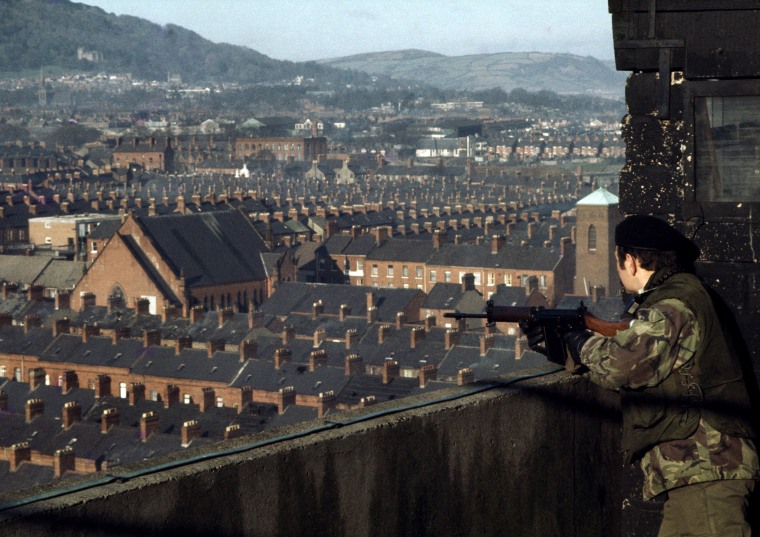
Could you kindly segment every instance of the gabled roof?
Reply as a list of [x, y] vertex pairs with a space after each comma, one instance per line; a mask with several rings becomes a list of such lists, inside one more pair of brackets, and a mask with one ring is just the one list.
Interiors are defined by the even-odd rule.
[[265, 279], [266, 272], [260, 253], [268, 250], [262, 239], [250, 223], [240, 212], [230, 210], [189, 215], [171, 215], [135, 219], [178, 275], [184, 273], [188, 287], [215, 285]]

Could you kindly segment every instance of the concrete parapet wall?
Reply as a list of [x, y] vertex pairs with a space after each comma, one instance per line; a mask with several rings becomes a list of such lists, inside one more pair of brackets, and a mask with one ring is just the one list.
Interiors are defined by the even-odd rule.
[[[96, 486], [63, 496], [0, 511], [0, 534], [22, 536], [215, 535], [284, 536], [288, 535], [395, 536], [582, 535], [586, 537], [621, 535], [623, 495], [618, 418], [615, 395], [601, 391], [583, 379], [559, 374], [491, 388], [478, 383], [330, 416], [333, 421], [317, 420], [286, 430], [238, 438], [201, 451], [188, 450], [182, 455], [211, 457], [202, 461], [132, 477], [125, 481]], [[140, 468], [113, 469], [112, 474], [126, 476]], [[227, 455], [212, 458], [212, 451], [227, 451]], [[281, 440], [264, 446], [276, 434]]]

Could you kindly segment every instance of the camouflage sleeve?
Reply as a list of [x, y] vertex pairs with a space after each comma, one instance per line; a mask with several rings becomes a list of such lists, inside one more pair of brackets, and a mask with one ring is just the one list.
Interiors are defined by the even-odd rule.
[[657, 303], [647, 308], [641, 308], [631, 326], [613, 337], [594, 335], [584, 345], [581, 352], [581, 361], [589, 368], [589, 379], [598, 384], [611, 389], [644, 387], [657, 385], [669, 374], [672, 369], [686, 363], [695, 353], [699, 340], [699, 328], [693, 312], [682, 302], [676, 299], [669, 299]]

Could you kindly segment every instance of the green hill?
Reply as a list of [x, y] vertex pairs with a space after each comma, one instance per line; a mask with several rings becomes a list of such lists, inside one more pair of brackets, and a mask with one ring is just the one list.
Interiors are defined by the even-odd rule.
[[[127, 72], [140, 79], [165, 80], [168, 73], [178, 74], [187, 82], [233, 81], [251, 83], [265, 83], [289, 80], [297, 76], [316, 77], [323, 81], [360, 83], [369, 79], [368, 75], [343, 71], [314, 63], [298, 63], [275, 60], [248, 48], [226, 44], [215, 44], [188, 30], [174, 25], [161, 26], [136, 17], [111, 15], [100, 8], [63, 0], [1, 0], [0, 5], [0, 72], [18, 73], [47, 68], [55, 70]], [[78, 59], [79, 48], [92, 55], [92, 59]]]

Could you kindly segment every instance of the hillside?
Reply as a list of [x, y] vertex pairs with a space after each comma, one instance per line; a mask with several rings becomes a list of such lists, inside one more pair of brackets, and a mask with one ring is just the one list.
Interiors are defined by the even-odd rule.
[[[190, 31], [175, 25], [161, 26], [136, 17], [110, 14], [99, 8], [64, 0], [1, 0], [0, 5], [0, 72], [15, 73], [49, 67], [79, 71], [127, 72], [140, 79], [165, 80], [169, 72], [181, 75], [183, 81], [194, 82], [232, 81], [266, 83], [292, 79], [297, 76], [318, 77], [323, 82], [343, 83], [348, 82], [359, 83], [369, 77], [311, 63], [297, 63], [275, 60], [248, 48], [226, 44], [215, 44]], [[79, 47], [90, 57], [78, 60]]]
[[397, 80], [412, 80], [451, 90], [480, 90], [499, 87], [506, 91], [521, 88], [531, 91], [547, 90], [569, 94], [592, 94], [613, 97], [623, 97], [626, 74], [615, 71], [613, 66], [592, 57], [584, 57], [568, 54], [540, 53], [536, 52], [484, 54], [451, 57], [419, 50], [406, 50], [365, 54], [322, 60], [318, 63], [344, 69], [351, 69], [375, 75], [385, 75]]

